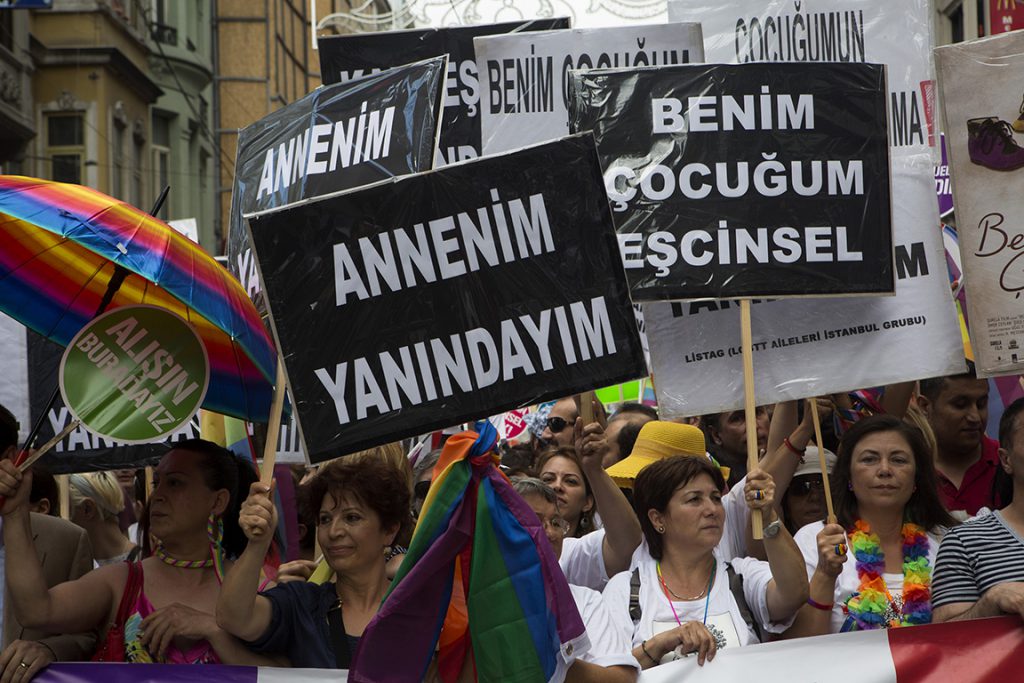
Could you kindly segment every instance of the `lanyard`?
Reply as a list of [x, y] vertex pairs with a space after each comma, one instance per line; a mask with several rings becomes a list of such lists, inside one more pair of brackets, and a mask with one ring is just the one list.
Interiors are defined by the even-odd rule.
[[[658, 577], [665, 596], [669, 604], [677, 625], [681, 626], [682, 624], [675, 609], [673, 601], [661, 571], [660, 562], [657, 562], [656, 565]], [[713, 564], [706, 591], [704, 616], [702, 622], [706, 626], [709, 607], [710, 595], [717, 569], [717, 559], [713, 557]]]

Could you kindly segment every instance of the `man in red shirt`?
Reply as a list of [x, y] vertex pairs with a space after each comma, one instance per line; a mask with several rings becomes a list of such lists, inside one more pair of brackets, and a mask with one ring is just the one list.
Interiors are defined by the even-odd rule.
[[992, 482], [999, 464], [998, 451], [999, 443], [985, 435], [988, 418], [988, 400], [989, 388], [987, 380], [977, 378], [973, 364], [968, 361], [968, 372], [960, 375], [922, 380], [918, 397], [918, 405], [926, 415], [934, 432], [937, 444], [936, 463], [941, 498], [950, 512], [965, 511], [967, 515], [974, 515], [982, 507], [996, 508], [992, 492]]

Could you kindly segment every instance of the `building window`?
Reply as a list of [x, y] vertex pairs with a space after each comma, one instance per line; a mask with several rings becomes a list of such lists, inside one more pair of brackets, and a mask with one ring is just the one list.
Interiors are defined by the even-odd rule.
[[[170, 118], [155, 113], [152, 120], [152, 136], [153, 178], [154, 191], [157, 197], [169, 183], [170, 135]], [[168, 217], [168, 206], [166, 201], [157, 216], [165, 221]]]
[[80, 184], [82, 180], [82, 162], [84, 154], [83, 116], [79, 114], [49, 114], [47, 118], [46, 126], [47, 134], [47, 145], [46, 156], [50, 161], [50, 178], [56, 181]]
[[159, 43], [172, 46], [177, 46], [178, 42], [178, 31], [176, 26], [171, 25], [167, 4], [165, 0], [152, 0], [151, 9], [151, 14], [152, 20], [150, 24], [151, 34], [154, 40]]
[[963, 41], [965, 35], [964, 14], [962, 5], [956, 5], [948, 15], [951, 27], [951, 43], [958, 43]]
[[124, 185], [124, 180], [126, 160], [124, 153], [124, 139], [126, 132], [126, 126], [115, 120], [111, 140], [111, 176], [110, 195], [118, 199], [125, 200]]
[[14, 11], [0, 11], [0, 44], [11, 52], [14, 48], [13, 43], [13, 30]]
[[133, 205], [147, 211], [149, 207], [142, 206], [144, 199], [144, 195], [142, 163], [144, 152], [144, 141], [136, 137], [133, 140], [133, 151], [131, 167], [132, 181], [132, 196], [131, 200]]

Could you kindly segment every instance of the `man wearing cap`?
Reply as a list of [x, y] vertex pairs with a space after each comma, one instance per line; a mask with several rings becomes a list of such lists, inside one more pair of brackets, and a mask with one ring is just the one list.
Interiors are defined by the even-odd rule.
[[[825, 519], [827, 514], [824, 491], [824, 484], [817, 446], [807, 446], [793, 477], [782, 498], [781, 507], [784, 521], [791, 534], [795, 534], [799, 529], [808, 524]], [[825, 448], [826, 467], [831, 474], [837, 456]]]

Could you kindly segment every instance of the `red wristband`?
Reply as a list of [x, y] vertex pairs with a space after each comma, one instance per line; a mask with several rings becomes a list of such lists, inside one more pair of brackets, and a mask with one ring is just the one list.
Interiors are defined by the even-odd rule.
[[806, 448], [802, 450], [797, 449], [791, 442], [788, 437], [785, 437], [783, 443], [787, 448], [789, 450], [796, 455], [802, 458], [806, 452]]
[[820, 603], [809, 597], [807, 600], [807, 604], [816, 609], [824, 611], [830, 611], [833, 609], [834, 603], [830, 603], [826, 604]]

